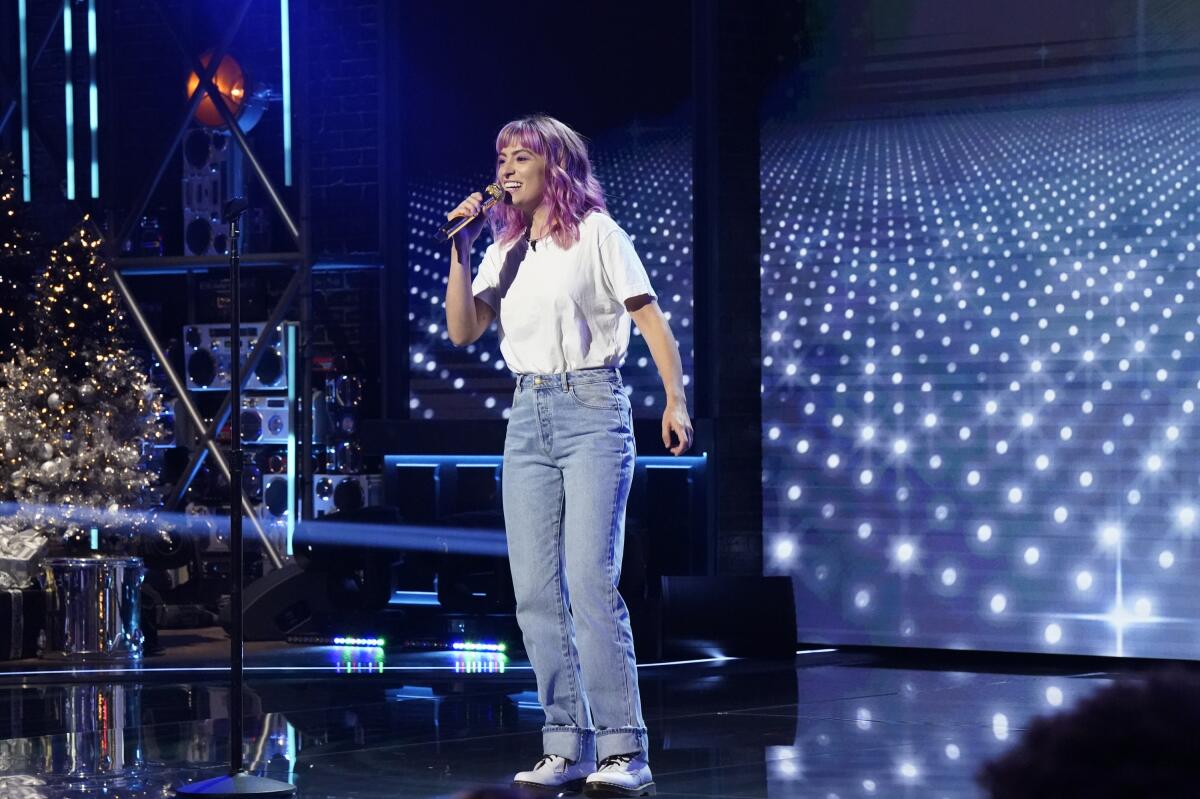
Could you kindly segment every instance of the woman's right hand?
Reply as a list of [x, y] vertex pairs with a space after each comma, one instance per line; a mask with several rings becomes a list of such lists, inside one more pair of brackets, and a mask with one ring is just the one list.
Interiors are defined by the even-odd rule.
[[467, 254], [474, 242], [481, 232], [486, 220], [486, 214], [481, 211], [485, 199], [481, 193], [477, 192], [468, 196], [453, 210], [447, 216], [448, 221], [458, 218], [474, 216], [476, 217], [453, 237], [453, 243], [460, 254]]

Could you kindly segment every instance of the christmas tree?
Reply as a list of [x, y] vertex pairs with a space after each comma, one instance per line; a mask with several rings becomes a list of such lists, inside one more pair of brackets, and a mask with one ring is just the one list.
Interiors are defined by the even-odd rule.
[[33, 299], [25, 318], [34, 329], [32, 349], [18, 350], [14, 359], [0, 365], [0, 501], [20, 504], [27, 525], [76, 537], [80, 529], [76, 512], [87, 508], [115, 513], [141, 504], [152, 476], [144, 467], [149, 446], [157, 439], [161, 398], [141, 362], [128, 348], [125, 316], [107, 264], [99, 250], [101, 241], [89, 233], [86, 216], [79, 229], [63, 244], [49, 252], [46, 265], [33, 282]]
[[18, 349], [30, 345], [25, 315], [29, 305], [29, 284], [34, 271], [35, 260], [29, 235], [23, 229], [19, 189], [20, 174], [11, 156], [0, 154], [0, 362], [12, 360]]

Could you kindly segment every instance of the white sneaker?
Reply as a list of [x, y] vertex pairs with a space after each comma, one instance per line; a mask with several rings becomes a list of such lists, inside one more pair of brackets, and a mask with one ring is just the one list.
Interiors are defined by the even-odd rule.
[[655, 795], [655, 786], [649, 766], [641, 753], [609, 756], [599, 764], [599, 769], [587, 777], [584, 792], [589, 796], [612, 797], [635, 797]]
[[582, 790], [586, 779], [596, 768], [595, 760], [574, 762], [560, 756], [548, 754], [542, 757], [532, 770], [519, 772], [514, 777], [512, 783], [515, 787], [530, 789], [540, 792], [550, 792], [559, 793], [566, 792], [577, 793]]

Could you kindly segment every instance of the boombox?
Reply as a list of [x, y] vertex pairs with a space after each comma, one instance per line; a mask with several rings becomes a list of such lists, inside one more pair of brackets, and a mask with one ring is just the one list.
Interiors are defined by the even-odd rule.
[[[185, 326], [183, 333], [185, 368], [188, 388], [196, 391], [230, 389], [230, 366], [234, 345], [229, 324], [204, 324]], [[283, 389], [287, 387], [286, 348], [281, 325], [268, 333], [270, 344], [245, 384], [245, 389]], [[243, 362], [263, 328], [263, 324], [242, 324], [240, 332], [240, 355]]]
[[314, 519], [337, 512], [354, 511], [366, 506], [378, 503], [382, 480], [376, 475], [313, 474], [313, 507]]
[[241, 400], [242, 409], [241, 416], [241, 436], [244, 444], [286, 444], [291, 430], [287, 397], [271, 396], [243, 396]]

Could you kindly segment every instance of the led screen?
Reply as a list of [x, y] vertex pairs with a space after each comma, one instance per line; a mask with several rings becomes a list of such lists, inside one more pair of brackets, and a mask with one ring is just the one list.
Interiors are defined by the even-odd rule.
[[1199, 423], [1200, 225], [1196, 219], [1200, 105], [1195, 98], [1175, 98], [833, 122], [775, 121], [763, 126], [762, 207], [764, 491], [765, 570], [794, 576], [802, 641], [1190, 658], [1200, 651], [1200, 599], [1193, 539], [1200, 523]]

